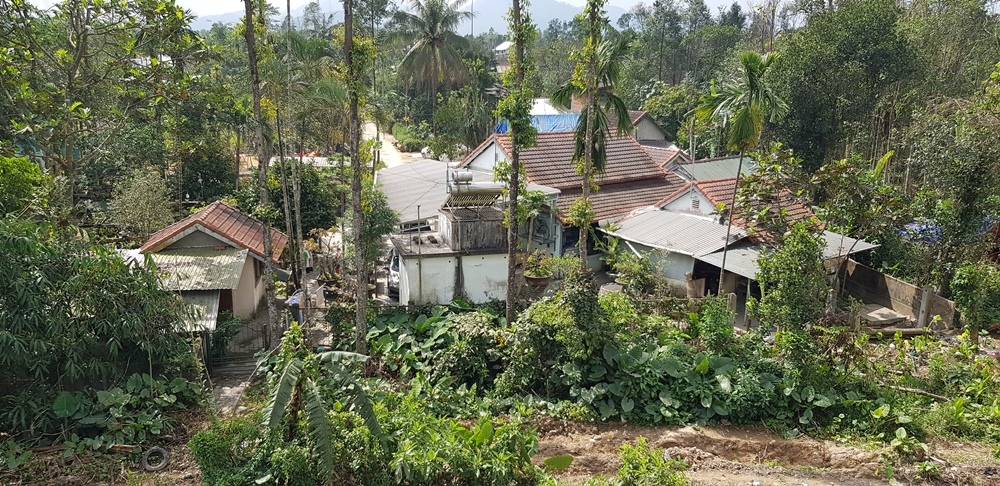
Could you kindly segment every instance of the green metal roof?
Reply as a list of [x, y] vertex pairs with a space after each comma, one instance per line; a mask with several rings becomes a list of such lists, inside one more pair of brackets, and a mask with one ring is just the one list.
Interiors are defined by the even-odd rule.
[[167, 250], [150, 254], [158, 270], [158, 274], [166, 289], [175, 291], [235, 289], [239, 282], [249, 250], [232, 248], [219, 249], [209, 248], [183, 248], [185, 249]]

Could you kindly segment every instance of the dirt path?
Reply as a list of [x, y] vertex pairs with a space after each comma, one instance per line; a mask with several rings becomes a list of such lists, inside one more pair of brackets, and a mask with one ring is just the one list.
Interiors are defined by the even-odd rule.
[[[895, 479], [886, 478], [881, 457], [878, 452], [843, 446], [837, 443], [806, 438], [787, 439], [760, 428], [747, 427], [681, 428], [649, 428], [617, 423], [601, 424], [582, 424], [552, 421], [536, 424], [540, 437], [539, 453], [534, 457], [537, 464], [552, 456], [567, 454], [574, 456], [574, 463], [566, 470], [556, 474], [561, 484], [577, 485], [598, 474], [613, 477], [619, 464], [618, 451], [621, 446], [641, 436], [646, 438], [650, 445], [664, 450], [670, 456], [684, 458], [691, 469], [686, 473], [694, 485], [760, 485], [861, 486], [915, 484], [913, 467], [895, 471]], [[941, 484], [1000, 485], [1000, 479], [992, 462], [967, 462], [966, 454], [976, 447], [984, 450], [973, 451], [973, 457], [990, 456], [989, 447], [958, 444], [953, 448], [946, 445], [936, 446], [932, 453], [942, 457]], [[954, 464], [948, 461], [962, 461]]]
[[[391, 134], [381, 133], [382, 147], [380, 150], [380, 160], [388, 167], [394, 167], [412, 162], [421, 159], [420, 153], [415, 154], [403, 153], [398, 150], [394, 144], [395, 141]], [[364, 137], [367, 140], [375, 139], [376, 131], [376, 127], [374, 123], [370, 122], [366, 122], [363, 127]]]

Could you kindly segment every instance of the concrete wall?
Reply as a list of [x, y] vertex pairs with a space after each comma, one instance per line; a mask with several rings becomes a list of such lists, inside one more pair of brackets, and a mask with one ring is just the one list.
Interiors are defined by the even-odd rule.
[[[696, 189], [692, 188], [687, 191], [662, 207], [662, 209], [680, 212], [691, 212], [706, 215], [710, 215], [716, 211], [715, 207]], [[697, 200], [696, 204], [692, 201]]]
[[240, 280], [237, 285], [237, 287], [233, 292], [233, 312], [235, 316], [241, 319], [249, 319], [255, 314], [262, 299], [264, 294], [264, 279], [254, 280], [254, 263], [255, 259], [251, 256], [248, 256], [244, 264]]
[[935, 294], [929, 289], [925, 290], [877, 271], [852, 260], [847, 260], [846, 265], [846, 278], [845, 287], [846, 293], [866, 303], [874, 303], [911, 317], [919, 321], [921, 306], [926, 294], [927, 302], [927, 315], [926, 320], [928, 324], [934, 315], [939, 315], [948, 327], [952, 326], [955, 309], [955, 303]]
[[418, 257], [411, 255], [401, 257], [400, 272], [400, 302], [404, 304], [412, 303], [417, 305], [430, 303], [447, 304], [458, 298], [466, 298], [475, 303], [482, 303], [496, 299], [501, 300], [506, 298], [506, 275], [507, 261], [506, 254], [486, 254], [482, 255], [451, 255]]
[[656, 123], [647, 117], [642, 117], [639, 122], [635, 126], [635, 138], [638, 140], [647, 140], [666, 141], [666, 135], [660, 127], [655, 124]]

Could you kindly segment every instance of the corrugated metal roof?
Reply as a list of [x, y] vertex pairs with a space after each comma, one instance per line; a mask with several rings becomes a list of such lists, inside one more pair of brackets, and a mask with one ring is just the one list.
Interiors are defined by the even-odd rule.
[[826, 242], [826, 247], [824, 250], [824, 258], [829, 259], [847, 255], [848, 253], [853, 254], [872, 249], [880, 246], [863, 240], [860, 240], [829, 231], [824, 231], [823, 237]]
[[157, 268], [160, 279], [168, 290], [181, 291], [234, 289], [238, 285], [248, 253], [246, 249], [227, 248], [218, 250], [211, 248], [187, 248], [183, 249], [169, 250], [150, 254]]
[[197, 332], [202, 331], [207, 331], [211, 332], [215, 330], [217, 322], [220, 297], [220, 291], [216, 290], [210, 291], [188, 291], [180, 293], [181, 300], [189, 307], [188, 312], [184, 320], [185, 330]]
[[[725, 242], [727, 227], [718, 223], [716, 219], [698, 215], [656, 210], [652, 210], [621, 220], [619, 229], [613, 233], [605, 232], [646, 246], [667, 250], [672, 252], [695, 256], [713, 252], [722, 248]], [[730, 236], [730, 242], [736, 241], [746, 236], [745, 230], [734, 227]]]
[[[760, 248], [745, 244], [730, 247], [726, 257], [725, 270], [753, 280], [756, 280], [756, 275], [759, 271], [759, 266], [756, 262], [760, 256]], [[713, 253], [695, 257], [699, 260], [721, 268], [723, 251], [719, 251]]]
[[[376, 179], [387, 199], [389, 207], [399, 213], [401, 224], [417, 222], [417, 206], [420, 205], [420, 219], [426, 219], [436, 216], [438, 211], [445, 203], [449, 195], [446, 189], [447, 163], [434, 160], [426, 159], [378, 171]], [[493, 172], [471, 171], [474, 182], [493, 182]], [[559, 190], [528, 183], [528, 190], [540, 190], [548, 194], [558, 194]]]
[[[726, 271], [738, 274], [754, 280], [759, 269], [757, 261], [761, 254], [761, 247], [742, 242], [730, 247], [726, 259]], [[829, 259], [847, 255], [849, 250], [853, 254], [868, 250], [879, 246], [862, 240], [858, 240], [829, 231], [824, 231], [823, 237], [827, 244], [823, 251], [823, 259]], [[697, 259], [721, 268], [722, 260], [722, 250], [697, 257]]]
[[[682, 163], [677, 165], [673, 170], [686, 179], [693, 181], [703, 181], [721, 179], [735, 178], [739, 167], [739, 157], [731, 157], [733, 158], [716, 159]], [[741, 173], [745, 175], [756, 172], [758, 164], [748, 157], [744, 157]]]

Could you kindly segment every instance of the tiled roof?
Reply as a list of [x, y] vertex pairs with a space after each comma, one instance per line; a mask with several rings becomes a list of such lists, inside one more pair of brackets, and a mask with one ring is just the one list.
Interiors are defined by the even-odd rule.
[[[580, 187], [581, 177], [577, 172], [573, 157], [575, 146], [572, 132], [540, 133], [536, 139], [536, 146], [522, 150], [520, 158], [530, 183], [566, 190]], [[613, 132], [607, 143], [607, 161], [606, 170], [600, 174], [595, 174], [595, 181], [599, 186], [610, 185], [663, 177], [664, 173], [634, 139], [628, 136], [617, 137]], [[506, 136], [496, 137], [506, 153], [511, 153], [510, 137]]]
[[[217, 200], [196, 213], [151, 235], [141, 248], [142, 253], [158, 252], [176, 241], [177, 237], [193, 226], [198, 225], [214, 233], [227, 239], [236, 245], [248, 250], [259, 258], [265, 258], [263, 239], [263, 223]], [[273, 256], [273, 262], [277, 260], [289, 240], [288, 236], [281, 232], [272, 228], [271, 233]]]
[[[668, 174], [659, 179], [649, 179], [641, 181], [605, 186], [600, 186], [599, 190], [591, 193], [590, 198], [591, 204], [595, 214], [595, 221], [622, 216], [627, 214], [638, 208], [656, 205], [667, 194], [672, 193], [684, 186], [684, 181], [673, 174]], [[580, 187], [562, 192], [558, 200], [558, 207], [561, 215], [566, 215], [573, 202], [579, 198], [581, 192]]]
[[687, 154], [677, 146], [672, 144], [665, 146], [654, 146], [643, 143], [642, 148], [659, 167], [666, 168], [671, 162], [684, 163], [688, 163]]
[[[636, 140], [629, 136], [616, 137], [613, 133], [608, 142], [608, 159], [605, 173], [595, 174], [595, 182], [601, 189], [591, 194], [591, 203], [595, 212], [595, 221], [624, 215], [637, 208], [653, 205], [684, 185], [684, 180], [671, 172], [662, 170]], [[558, 203], [561, 213], [565, 215], [569, 207], [580, 195], [582, 178], [577, 172], [573, 156], [575, 148], [573, 132], [538, 133], [535, 146], [522, 150], [520, 159], [529, 183], [561, 190]], [[495, 139], [509, 158], [511, 151], [510, 136], [495, 135], [476, 148], [463, 162], [467, 164]]]
[[[692, 183], [713, 205], [717, 206], [721, 203], [728, 207], [732, 204], [732, 196], [736, 183], [736, 178], [728, 178], [705, 181], [697, 181]], [[815, 218], [813, 212], [807, 207], [787, 189], [781, 189], [782, 208], [786, 211], [788, 221], [797, 221]], [[761, 230], [753, 236], [757, 240], [767, 242], [775, 237]], [[734, 220], [735, 225], [746, 227], [746, 221]]]
[[635, 110], [629, 110], [628, 113], [630, 120], [633, 125], [638, 122], [641, 118], [647, 114], [647, 111]]

